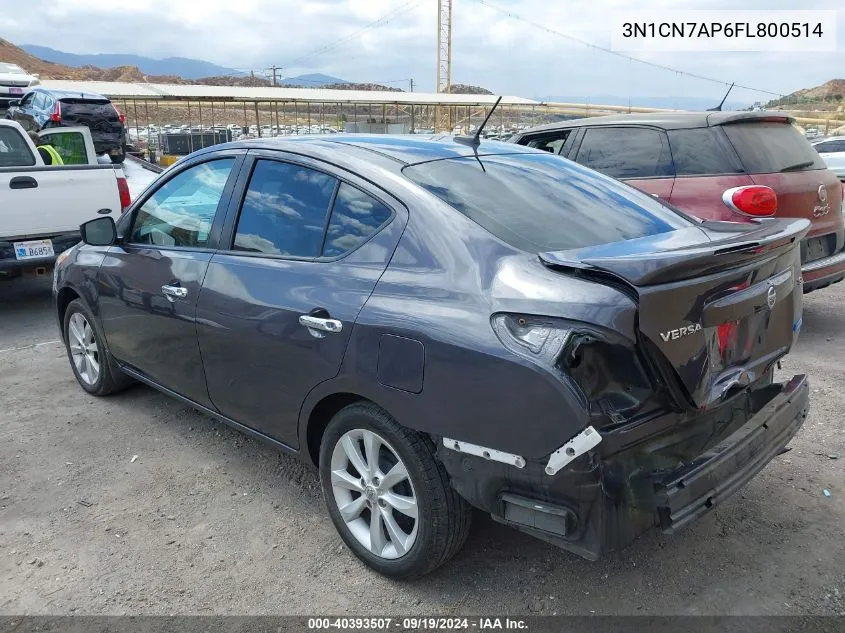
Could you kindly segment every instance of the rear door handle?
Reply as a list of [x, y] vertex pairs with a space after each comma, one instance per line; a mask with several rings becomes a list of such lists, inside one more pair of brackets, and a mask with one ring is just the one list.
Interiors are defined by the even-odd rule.
[[172, 301], [178, 298], [182, 299], [187, 297], [188, 293], [188, 289], [180, 286], [167, 285], [163, 285], [161, 288], [162, 292], [168, 299]]
[[340, 320], [328, 318], [322, 318], [310, 315], [301, 315], [299, 318], [299, 323], [307, 328], [314, 338], [323, 338], [326, 333], [340, 333], [342, 330], [342, 323]]
[[30, 189], [38, 187], [38, 182], [34, 178], [27, 176], [19, 176], [11, 179], [8, 186], [12, 189]]

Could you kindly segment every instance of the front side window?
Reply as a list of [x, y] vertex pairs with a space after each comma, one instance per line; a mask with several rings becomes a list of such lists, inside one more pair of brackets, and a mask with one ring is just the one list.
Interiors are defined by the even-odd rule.
[[649, 178], [673, 175], [670, 155], [662, 132], [653, 129], [639, 128], [607, 127], [588, 129], [578, 151], [577, 162], [591, 168], [618, 179]]
[[130, 235], [130, 243], [167, 247], [206, 247], [212, 224], [228, 178], [234, 164], [235, 158], [226, 158], [203, 163], [189, 168], [170, 179], [149, 197], [138, 211]]
[[255, 166], [244, 198], [236, 230], [233, 248], [237, 250], [283, 256], [304, 257], [320, 257], [329, 209], [338, 181], [330, 175], [305, 167], [289, 163], [267, 160], [258, 160]]

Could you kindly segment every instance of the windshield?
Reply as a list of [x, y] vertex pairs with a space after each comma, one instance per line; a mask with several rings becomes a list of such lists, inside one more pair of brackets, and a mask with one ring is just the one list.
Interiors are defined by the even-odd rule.
[[19, 66], [12, 64], [0, 62], [0, 73], [22, 74], [26, 74]]
[[536, 252], [572, 249], [633, 239], [666, 232], [692, 225], [693, 222], [650, 196], [618, 181], [554, 155], [525, 153], [448, 159], [408, 166], [402, 171], [406, 176], [502, 240], [525, 251]]

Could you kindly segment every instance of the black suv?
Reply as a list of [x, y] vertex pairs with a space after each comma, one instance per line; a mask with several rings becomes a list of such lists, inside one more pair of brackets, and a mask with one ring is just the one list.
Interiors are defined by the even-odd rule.
[[39, 131], [45, 128], [60, 126], [84, 126], [90, 129], [97, 155], [108, 154], [114, 163], [122, 163], [126, 155], [126, 136], [124, 124], [125, 118], [109, 99], [99, 94], [81, 91], [50, 90], [41, 86], [25, 94], [20, 100], [10, 102], [7, 118], [17, 121], [28, 131]]

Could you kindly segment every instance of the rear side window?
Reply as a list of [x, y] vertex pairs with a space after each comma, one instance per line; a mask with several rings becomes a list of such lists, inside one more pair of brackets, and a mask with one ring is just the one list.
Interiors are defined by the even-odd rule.
[[624, 179], [657, 177], [673, 175], [671, 160], [663, 131], [643, 128], [608, 127], [588, 129], [578, 151], [577, 162], [615, 178]]
[[717, 128], [699, 128], [691, 129], [669, 130], [668, 135], [676, 176], [732, 174], [743, 173], [743, 168], [739, 163], [734, 151]]
[[295, 164], [259, 159], [254, 169], [243, 202], [234, 240], [234, 250], [238, 250], [275, 255], [302, 257], [318, 257], [321, 253], [328, 212], [338, 181], [330, 175]]
[[791, 124], [777, 122], [762, 121], [754, 122], [727, 124], [722, 126], [726, 134], [736, 151], [746, 171], [750, 173], [770, 173], [824, 169], [825, 165], [817, 153], [799, 131]]
[[529, 252], [564, 250], [615, 242], [668, 232], [680, 227], [692, 226], [692, 222], [648, 195], [617, 181], [583, 168], [557, 156], [538, 154], [469, 157], [435, 161], [405, 167], [403, 174], [508, 244]]
[[35, 165], [35, 158], [21, 134], [14, 128], [4, 126], [0, 128], [0, 167], [27, 166], [31, 166]]
[[339, 188], [332, 211], [322, 254], [327, 257], [337, 257], [356, 248], [376, 232], [392, 217], [391, 209], [369, 195], [343, 182]]

